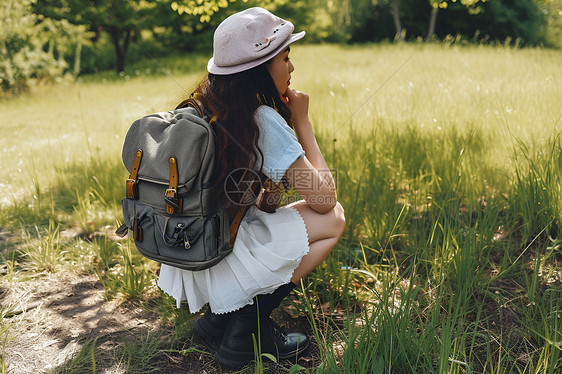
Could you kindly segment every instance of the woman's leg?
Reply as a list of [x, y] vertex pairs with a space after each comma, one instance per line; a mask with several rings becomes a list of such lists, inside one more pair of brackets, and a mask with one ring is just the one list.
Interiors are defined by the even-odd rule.
[[232, 318], [224, 334], [220, 348], [216, 355], [220, 362], [228, 366], [235, 368], [254, 357], [254, 342], [251, 335], [260, 333], [262, 351], [280, 358], [296, 357], [308, 347], [309, 342], [307, 337], [300, 333], [278, 334], [270, 322], [270, 314], [291, 291], [300, 280], [320, 264], [329, 254], [343, 233], [345, 226], [345, 220], [342, 206], [338, 203], [333, 210], [325, 214], [319, 214], [308, 206], [303, 200], [290, 205], [297, 209], [303, 218], [307, 230], [310, 250], [308, 254], [303, 257], [300, 264], [295, 270], [290, 282], [280, 287], [272, 293], [265, 295], [258, 295], [255, 299], [255, 303], [234, 312]]
[[323, 214], [316, 212], [303, 201], [300, 201], [290, 205], [298, 210], [304, 221], [308, 235], [309, 244], [310, 250], [308, 254], [303, 257], [299, 266], [295, 269], [291, 281], [296, 284], [324, 261], [331, 251], [335, 246], [345, 230], [345, 218], [343, 208], [339, 202], [336, 205], [330, 212]]

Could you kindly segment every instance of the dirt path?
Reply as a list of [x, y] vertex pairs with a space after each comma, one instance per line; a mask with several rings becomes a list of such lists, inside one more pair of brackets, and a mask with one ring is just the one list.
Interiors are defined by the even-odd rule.
[[4, 358], [8, 366], [8, 373], [40, 373], [47, 372], [62, 365], [77, 353], [86, 341], [99, 337], [108, 338], [103, 340], [106, 349], [111, 349], [112, 341], [123, 341], [136, 335], [149, 333], [161, 329], [158, 316], [139, 307], [129, 304], [105, 300], [103, 289], [95, 275], [79, 275], [67, 272], [49, 274], [40, 274], [36, 278], [19, 282], [3, 280], [0, 284], [1, 290], [1, 303], [4, 308], [8, 307], [7, 319], [11, 321], [12, 341], [8, 342]]
[[[127, 370], [119, 363], [119, 359], [108, 360], [113, 350], [126, 342], [135, 342], [151, 334], [174, 334], [173, 327], [164, 324], [157, 313], [145, 310], [136, 304], [104, 299], [104, 289], [95, 275], [76, 274], [71, 272], [41, 273], [30, 279], [0, 279], [0, 304], [5, 312], [4, 319], [10, 328], [11, 340], [7, 342], [4, 357], [9, 373], [17, 374], [57, 372], [76, 356], [86, 343], [96, 339], [96, 373], [122, 373]], [[194, 333], [189, 345], [198, 349], [208, 351], [212, 354], [192, 353], [185, 356], [174, 354], [161, 355], [156, 371], [160, 373], [234, 373], [219, 365], [213, 355], [215, 347], [209, 347], [207, 343]], [[292, 319], [285, 312], [275, 311], [279, 320], [285, 320], [285, 324], [302, 331], [307, 329], [306, 319]], [[319, 351], [314, 346], [309, 357], [300, 358], [299, 364], [309, 368], [319, 365]], [[288, 361], [278, 365], [268, 364], [268, 372], [288, 373], [292, 363]], [[252, 368], [248, 367], [241, 372], [253, 372]]]

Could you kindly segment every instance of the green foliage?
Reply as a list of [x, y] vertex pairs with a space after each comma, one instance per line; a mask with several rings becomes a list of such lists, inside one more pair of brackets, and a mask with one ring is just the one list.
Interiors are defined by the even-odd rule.
[[[224, 0], [204, 1], [206, 2], [191, 0], [185, 0], [181, 1], [173, 1], [170, 5], [173, 11], [181, 15], [185, 13], [186, 14], [199, 16], [200, 22], [203, 23], [211, 21], [211, 16], [216, 13], [222, 8], [226, 8], [229, 4], [229, 0]], [[230, 0], [233, 2], [237, 0]], [[247, 2], [247, 0], [242, 1]]]
[[291, 2], [287, 0], [212, 0], [208, 1], [192, 0], [180, 0], [178, 1], [172, 1], [170, 5], [171, 9], [181, 15], [185, 14], [199, 17], [200, 23], [210, 22], [213, 15], [218, 13], [227, 8], [239, 10], [254, 6], [267, 7], [269, 8], [279, 6], [286, 6]]
[[540, 11], [545, 15], [546, 25], [546, 41], [548, 45], [558, 48], [562, 48], [562, 0], [546, 0], [539, 2]]
[[414, 0], [400, 0], [402, 23], [408, 38], [425, 37], [433, 3], [438, 11], [436, 18], [435, 34], [442, 39], [449, 35], [459, 35], [470, 41], [474, 36], [476, 42], [505, 41], [507, 37], [512, 41], [519, 40], [519, 44], [536, 45], [544, 43], [544, 19], [540, 12], [538, 1], [532, 0], [526, 0], [504, 1], [500, 0], [474, 1], [439, 1], [421, 2]]
[[483, 34], [488, 34], [494, 39], [505, 40], [506, 38], [517, 39], [521, 39], [524, 43], [534, 45], [544, 43], [544, 18], [534, 0], [518, 0], [514, 1], [498, 0], [494, 1], [487, 1], [482, 7], [482, 15], [475, 19], [479, 30]]
[[117, 72], [123, 71], [127, 53], [131, 40], [137, 37], [137, 33], [152, 26], [154, 21], [150, 14], [155, 10], [157, 1], [137, 1], [133, 0], [121, 1], [114, 1], [106, 0], [98, 2], [95, 6], [85, 6], [81, 0], [36, 0], [35, 11], [43, 16], [59, 20], [66, 20], [72, 24], [84, 26], [96, 32], [104, 31], [108, 33], [115, 50], [115, 64]]
[[[285, 0], [219, 0], [207, 1], [185, 0], [117, 1], [103, 0], [92, 6], [84, 6], [81, 0], [25, 0], [17, 6], [29, 10], [31, 4], [39, 25], [52, 31], [40, 36], [42, 51], [54, 51], [53, 56], [22, 51], [28, 61], [32, 57], [53, 71], [49, 75], [67, 69], [74, 74], [96, 72], [113, 68], [118, 72], [123, 72], [127, 62], [173, 54], [179, 51], [203, 51], [210, 54], [213, 31], [220, 22], [233, 13], [252, 6], [263, 6], [282, 17], [292, 21], [298, 30], [307, 30], [307, 42], [351, 43], [393, 40], [396, 32], [393, 16], [393, 0], [335, 0], [331, 1], [309, 0], [296, 2]], [[428, 1], [400, 0], [397, 18], [401, 24], [402, 39], [413, 40], [427, 37], [429, 19], [433, 17], [436, 38], [444, 39], [452, 37], [479, 42], [499, 41], [521, 45], [538, 45], [561, 46], [562, 14], [560, 0], [432, 0]], [[27, 80], [24, 73], [21, 78], [5, 66], [11, 87]], [[37, 26], [30, 18], [9, 16], [19, 21]], [[72, 24], [82, 27], [70, 31]], [[30, 35], [38, 34], [27, 29]], [[36, 47], [29, 51], [39, 51]]]
[[[51, 80], [60, 77], [67, 65], [61, 56], [55, 58], [53, 46], [54, 41], [49, 42], [49, 38], [54, 30], [54, 23], [41, 23], [38, 16], [31, 12], [32, 0], [1, 0], [0, 5], [0, 19], [2, 19], [2, 27], [0, 27], [0, 75], [0, 86], [3, 92], [19, 93], [26, 89], [30, 78]], [[48, 49], [44, 51], [45, 43], [48, 43]]]

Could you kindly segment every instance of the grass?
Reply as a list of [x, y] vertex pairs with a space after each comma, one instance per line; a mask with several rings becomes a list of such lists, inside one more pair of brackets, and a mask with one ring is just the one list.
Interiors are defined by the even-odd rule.
[[51, 272], [55, 271], [62, 258], [62, 247], [60, 235], [59, 226], [54, 223], [54, 221], [50, 220], [49, 225], [42, 234], [36, 226], [37, 240], [32, 240], [29, 233], [26, 235], [28, 239], [23, 251], [23, 255], [25, 263], [24, 266], [28, 269], [38, 272], [46, 271]]
[[167, 340], [159, 334], [142, 336], [133, 341], [113, 342], [109, 354], [107, 353], [108, 347], [102, 348], [100, 338], [96, 338], [87, 341], [73, 359], [51, 371], [54, 374], [76, 374], [106, 372], [146, 373], [158, 370], [158, 360], [161, 355]]
[[[562, 235], [562, 155], [561, 130], [562, 76], [560, 51], [501, 47], [399, 44], [352, 47], [324, 46], [295, 46], [291, 54], [296, 67], [292, 80], [293, 86], [311, 94], [311, 116], [319, 142], [329, 165], [337, 170], [338, 195], [347, 215], [347, 232], [326, 262], [309, 277], [287, 307], [309, 320], [322, 362], [307, 368], [292, 366], [290, 372], [331, 373], [447, 373], [555, 373], [562, 370]], [[156, 301], [162, 317], [174, 325], [173, 349], [188, 355], [207, 350], [193, 345], [190, 338], [192, 316], [157, 291], [155, 265], [141, 258], [128, 241], [117, 243], [108, 237], [106, 227], [118, 226], [125, 174], [120, 161], [121, 145], [130, 122], [144, 114], [171, 109], [202, 76], [185, 67], [185, 61], [161, 61], [172, 68], [167, 76], [135, 74], [111, 79], [90, 77], [81, 83], [38, 88], [35, 92], [0, 103], [4, 117], [1, 140], [0, 168], [0, 232], [10, 233], [0, 244], [9, 275], [16, 272], [61, 271], [77, 267], [97, 274], [109, 297]], [[163, 337], [126, 346], [113, 356], [98, 350], [91, 340], [67, 367], [70, 373], [74, 365], [92, 370], [92, 357], [125, 365], [146, 357], [160, 357]], [[153, 60], [136, 68], [139, 72], [154, 71]], [[247, 369], [259, 372], [272, 367], [265, 358], [262, 365]], [[78, 236], [62, 239], [62, 232], [75, 227]], [[18, 333], [13, 325], [0, 336]], [[138, 371], [152, 365], [141, 360]]]

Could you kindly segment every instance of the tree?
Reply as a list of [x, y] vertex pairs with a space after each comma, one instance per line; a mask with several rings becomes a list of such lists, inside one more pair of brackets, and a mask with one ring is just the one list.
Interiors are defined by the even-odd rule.
[[229, 7], [231, 3], [242, 3], [247, 5], [247, 7], [252, 6], [257, 6], [266, 7], [273, 5], [277, 6], [287, 4], [290, 0], [240, 0], [242, 1], [232, 0], [176, 0], [171, 3], [171, 8], [180, 14], [196, 15], [200, 17], [200, 23], [209, 22], [214, 14], [219, 12], [222, 9]]
[[[431, 10], [430, 19], [426, 40], [431, 40], [435, 32], [435, 27], [438, 13], [440, 9], [446, 9], [450, 2], [454, 3], [458, 0], [428, 0], [431, 6]], [[471, 14], [479, 13], [481, 9], [478, 5], [478, 3], [483, 3], [487, 0], [459, 0], [459, 2], [467, 8]]]
[[543, 43], [545, 39], [545, 17], [543, 13], [539, 8], [537, 0], [496, 0], [492, 1], [488, 1], [481, 6], [482, 12], [478, 14], [480, 25], [480, 29], [502, 41], [511, 40], [519, 44], [526, 45], [535, 45]]
[[115, 67], [118, 73], [124, 70], [127, 52], [130, 43], [140, 30], [147, 28], [151, 22], [151, 12], [161, 0], [89, 0], [89, 6], [84, 6], [84, 0], [37, 0], [35, 7], [36, 13], [58, 20], [65, 20], [76, 25], [86, 25], [90, 30], [107, 32], [110, 37], [115, 50], [116, 62]]
[[399, 0], [394, 0], [392, 1], [393, 9], [393, 18], [396, 32], [395, 36], [395, 40], [401, 40], [402, 36], [402, 30], [399, 13]]

